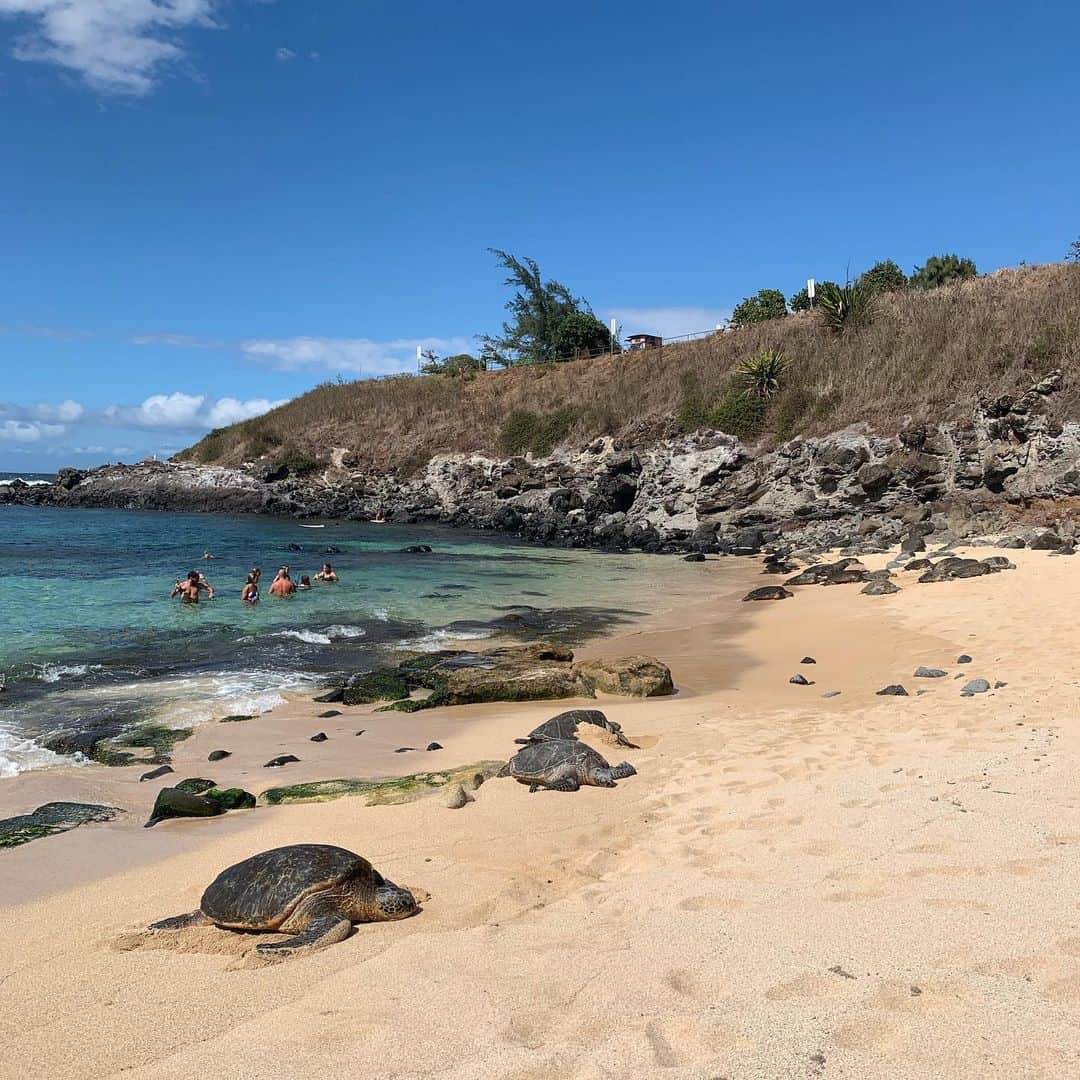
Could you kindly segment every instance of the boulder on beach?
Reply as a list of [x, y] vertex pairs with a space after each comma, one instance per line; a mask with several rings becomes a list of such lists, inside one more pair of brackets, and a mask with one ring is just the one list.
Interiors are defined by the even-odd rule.
[[900, 591], [899, 587], [890, 581], [882, 579], [875, 579], [867, 582], [861, 590], [861, 594], [875, 596], [896, 594]]
[[571, 669], [589, 690], [624, 696], [645, 697], [667, 696], [675, 692], [670, 669], [655, 657], [639, 655], [612, 659], [591, 660], [575, 663]]
[[194, 794], [175, 787], [163, 789], [159, 792], [150, 816], [145, 825], [148, 829], [164, 819], [185, 817], [204, 817], [217, 816], [225, 812], [225, 808], [218, 802], [199, 794]]
[[876, 696], [909, 696], [905, 688], [899, 684], [891, 684], [876, 692]]
[[346, 683], [340, 698], [343, 704], [351, 706], [397, 700], [407, 697], [409, 693], [409, 685], [394, 669], [385, 668], [355, 675]]
[[928, 667], [919, 665], [914, 672], [914, 677], [923, 678], [941, 678], [946, 676], [947, 672], [941, 669]]
[[276, 757], [265, 763], [264, 767], [269, 768], [280, 767], [292, 763], [298, 763], [300, 760], [297, 756], [291, 755], [281, 755]]
[[0, 848], [14, 847], [53, 834], [66, 831], [91, 822], [109, 822], [124, 812], [119, 808], [101, 805], [59, 801], [43, 804], [30, 813], [0, 820]]

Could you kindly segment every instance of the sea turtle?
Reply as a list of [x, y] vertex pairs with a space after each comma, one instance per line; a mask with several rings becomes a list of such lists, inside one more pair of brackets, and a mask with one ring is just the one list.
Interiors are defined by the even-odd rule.
[[616, 780], [636, 775], [635, 767], [625, 762], [612, 767], [595, 749], [575, 739], [555, 739], [528, 744], [515, 754], [497, 775], [512, 777], [520, 783], [529, 785], [530, 793], [542, 787], [560, 791], [576, 791], [583, 785], [614, 787]]
[[399, 920], [417, 913], [418, 905], [412, 893], [383, 878], [366, 859], [340, 847], [318, 844], [298, 844], [272, 849], [255, 855], [223, 870], [203, 893], [199, 910], [151, 924], [152, 931], [168, 931], [203, 925], [243, 931], [283, 932], [293, 935], [283, 941], [260, 944], [255, 949], [265, 955], [283, 957], [333, 944], [347, 937], [354, 922]]
[[559, 739], [576, 739], [580, 725], [585, 724], [592, 725], [608, 743], [636, 749], [637, 747], [627, 739], [618, 723], [608, 720], [603, 711], [590, 709], [575, 709], [563, 712], [536, 727], [524, 738], [515, 739], [516, 743], [522, 745]]

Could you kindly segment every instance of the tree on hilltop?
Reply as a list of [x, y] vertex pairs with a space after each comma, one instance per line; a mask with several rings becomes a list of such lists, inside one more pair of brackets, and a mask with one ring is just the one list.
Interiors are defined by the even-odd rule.
[[878, 262], [862, 274], [859, 280], [874, 293], [891, 292], [899, 291], [907, 287], [909, 283], [907, 276], [897, 264], [889, 258]]
[[931, 289], [955, 282], [969, 279], [977, 276], [977, 268], [973, 260], [959, 257], [954, 254], [929, 257], [924, 265], [915, 269], [910, 279], [910, 283], [914, 288]]
[[511, 318], [503, 323], [501, 335], [481, 335], [482, 358], [506, 367], [515, 363], [544, 363], [566, 358], [578, 353], [612, 349], [613, 343], [610, 332], [596, 317], [587, 301], [573, 296], [567, 287], [553, 279], [545, 281], [535, 260], [527, 257], [520, 259], [504, 251], [492, 248], [491, 252], [508, 274], [504, 282], [517, 290], [505, 306]]
[[[793, 312], [802, 312], [810, 310], [813, 306], [806, 286], [791, 296], [789, 302], [789, 306]], [[815, 289], [816, 295], [820, 295], [822, 289], [828, 286], [833, 286], [837, 283], [829, 281], [821, 281], [816, 283]]]
[[1080, 263], [1080, 238], [1073, 241], [1065, 257], [1068, 262]]
[[736, 326], [747, 326], [783, 317], [787, 314], [787, 307], [783, 293], [775, 289], [762, 289], [754, 296], [745, 298], [734, 308], [731, 319], [732, 324]]

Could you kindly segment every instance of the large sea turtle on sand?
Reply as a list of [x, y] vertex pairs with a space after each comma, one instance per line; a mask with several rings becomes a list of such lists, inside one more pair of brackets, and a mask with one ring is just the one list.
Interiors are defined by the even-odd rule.
[[618, 723], [609, 720], [602, 711], [593, 709], [576, 709], [563, 712], [536, 727], [525, 738], [515, 739], [516, 743], [523, 745], [560, 739], [577, 739], [579, 726], [583, 724], [592, 725], [605, 742], [629, 748], [638, 748], [627, 739]]
[[516, 753], [497, 775], [501, 777], [512, 777], [520, 783], [528, 785], [531, 793], [542, 787], [560, 791], [575, 791], [584, 785], [614, 788], [616, 780], [636, 775], [635, 767], [625, 762], [612, 767], [595, 749], [575, 739], [555, 739], [528, 744]]
[[283, 941], [259, 944], [255, 951], [267, 956], [286, 957], [335, 943], [348, 937], [353, 923], [403, 919], [416, 913], [419, 907], [412, 893], [383, 878], [364, 858], [340, 847], [317, 844], [297, 844], [264, 851], [223, 870], [204, 892], [198, 911], [152, 923], [151, 931], [179, 930], [202, 925], [215, 925], [224, 929], [286, 933], [293, 935]]

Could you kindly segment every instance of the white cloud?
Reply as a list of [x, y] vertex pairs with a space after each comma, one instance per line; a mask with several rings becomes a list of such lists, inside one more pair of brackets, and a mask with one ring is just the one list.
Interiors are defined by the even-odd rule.
[[295, 51], [285, 47], [281, 47], [276, 50], [275, 55], [276, 59], [280, 62], [287, 62], [295, 58], [296, 54]]
[[0, 417], [20, 421], [38, 421], [68, 423], [78, 420], [85, 412], [84, 405], [69, 398], [57, 404], [48, 404], [42, 403], [25, 406], [0, 402]]
[[295, 337], [283, 339], [253, 339], [241, 343], [241, 350], [253, 360], [284, 370], [314, 368], [332, 372], [349, 372], [368, 377], [373, 377], [415, 370], [417, 346], [444, 354], [467, 351], [473, 347], [467, 338], [432, 338], [398, 339], [382, 342], [365, 339], [345, 339], [314, 337]]
[[135, 428], [197, 430], [223, 426], [260, 415], [285, 403], [286, 399], [274, 401], [263, 398], [243, 400], [228, 396], [212, 402], [206, 395], [193, 395], [180, 392], [152, 395], [136, 406], [109, 406], [103, 412], [104, 419], [112, 425]]
[[0, 440], [18, 442], [39, 442], [42, 438], [55, 436], [63, 433], [67, 429], [62, 425], [50, 424], [34, 421], [7, 420], [0, 423]]
[[658, 334], [665, 338], [675, 338], [680, 336], [714, 329], [718, 325], [724, 324], [731, 316], [731, 310], [689, 306], [685, 307], [672, 306], [649, 308], [612, 308], [606, 314], [608, 319], [613, 318], [617, 319], [625, 334], [638, 332]]
[[218, 25], [213, 17], [217, 0], [0, 0], [0, 15], [30, 19], [31, 29], [15, 39], [13, 54], [17, 60], [51, 63], [79, 74], [93, 89], [103, 92], [139, 96], [150, 92], [168, 68], [175, 66], [186, 54], [177, 34], [193, 27], [212, 28]]

